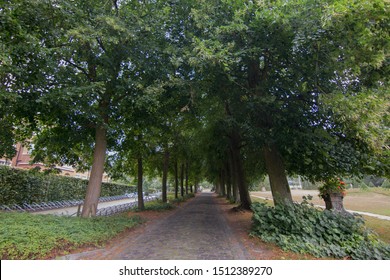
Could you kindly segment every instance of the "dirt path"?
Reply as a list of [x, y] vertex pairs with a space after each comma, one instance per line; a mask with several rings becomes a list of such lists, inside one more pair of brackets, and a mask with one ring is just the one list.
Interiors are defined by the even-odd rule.
[[192, 259], [196, 260], [239, 259], [241, 260], [253, 258], [247, 247], [242, 241], [242, 236], [247, 236], [247, 227], [242, 226], [241, 236], [237, 228], [232, 227], [226, 216], [226, 212], [233, 207], [224, 203], [212, 193], [201, 193], [184, 205], [175, 210], [170, 214], [161, 217], [133, 231], [127, 233], [109, 244], [105, 248], [87, 252], [65, 256], [64, 259], [118, 259], [125, 260], [130, 259], [149, 260], [180, 259], [187, 260]]

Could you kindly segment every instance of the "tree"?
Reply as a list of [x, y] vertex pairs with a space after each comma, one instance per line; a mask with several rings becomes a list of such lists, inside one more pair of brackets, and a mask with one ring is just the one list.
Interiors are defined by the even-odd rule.
[[[23, 23], [23, 32], [30, 32], [29, 28], [38, 33], [33, 51], [26, 51], [32, 58], [23, 60], [17, 52], [12, 59], [16, 69], [30, 78], [35, 71], [38, 78], [25, 81], [22, 75], [14, 71], [13, 92], [24, 98], [31, 95], [29, 113], [33, 119], [33, 127], [36, 131], [35, 144], [35, 159], [39, 161], [73, 164], [81, 163], [92, 164], [91, 175], [82, 212], [82, 217], [93, 216], [96, 212], [107, 150], [114, 150], [117, 143], [115, 139], [121, 139], [120, 135], [122, 122], [119, 109], [132, 103], [133, 97], [143, 91], [143, 87], [148, 87], [142, 81], [142, 76], [147, 70], [154, 71], [155, 66], [148, 63], [149, 53], [155, 50], [149, 48], [154, 40], [148, 40], [159, 33], [158, 12], [164, 12], [154, 1], [80, 1], [76, 3], [65, 1], [58, 5], [47, 1], [34, 1], [31, 4], [21, 0], [19, 7], [11, 5], [7, 12], [18, 17], [17, 21]], [[24, 23], [25, 15], [32, 16], [28, 23]], [[22, 50], [24, 41], [20, 41], [18, 45]], [[44, 66], [35, 69], [38, 62]], [[48, 17], [50, 21], [41, 21]], [[89, 157], [93, 149], [93, 157]]]
[[[242, 89], [234, 93], [240, 97], [228, 105], [241, 109], [241, 115], [246, 114], [246, 119], [241, 119], [238, 123], [249, 125], [251, 129], [247, 144], [256, 152], [262, 150], [261, 160], [270, 178], [271, 187], [276, 204], [292, 201], [286, 176], [287, 172], [300, 174], [317, 180], [328, 176], [332, 173], [360, 173], [362, 165], [371, 165], [366, 159], [375, 157], [376, 152], [369, 147], [367, 140], [356, 136], [360, 132], [355, 129], [349, 131], [337, 125], [348, 112], [338, 114], [330, 113], [325, 101], [328, 95], [331, 100], [341, 92], [346, 100], [351, 100], [350, 96], [364, 95], [368, 93], [366, 84], [381, 91], [386, 89], [388, 66], [385, 62], [388, 45], [388, 33], [385, 28], [387, 18], [385, 1], [364, 2], [358, 1], [310, 1], [293, 2], [289, 1], [256, 2], [244, 1], [221, 1], [203, 2], [193, 13], [199, 31], [194, 46], [194, 51], [199, 59], [198, 64], [218, 66], [229, 92], [234, 88]], [[372, 99], [382, 100], [379, 94], [373, 94]], [[378, 108], [376, 112], [386, 112], [386, 107]], [[361, 120], [361, 128], [369, 124]], [[341, 162], [336, 169], [335, 162]], [[360, 42], [357, 48], [354, 42]], [[345, 160], [345, 154], [350, 155]]]

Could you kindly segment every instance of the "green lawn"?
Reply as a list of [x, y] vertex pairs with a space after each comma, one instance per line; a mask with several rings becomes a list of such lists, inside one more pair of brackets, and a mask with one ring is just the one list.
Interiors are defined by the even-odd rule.
[[73, 217], [69, 217], [48, 215], [34, 215], [26, 213], [8, 213], [0, 212], [0, 255], [1, 259], [46, 259], [79, 247], [92, 245], [97, 246], [102, 244], [109, 239], [128, 228], [133, 227], [141, 222], [140, 217], [129, 217], [125, 215], [121, 215], [109, 217], [102, 217], [87, 219]]
[[[346, 197], [344, 199], [344, 205], [346, 209], [351, 210], [366, 212], [382, 215], [390, 216], [390, 189], [378, 188], [371, 188], [367, 189], [348, 189]], [[325, 206], [324, 202], [318, 195], [318, 190], [292, 190], [292, 194], [294, 201], [298, 202], [302, 201], [302, 196], [312, 195], [312, 204]], [[272, 198], [271, 192], [252, 192], [251, 194], [255, 196], [259, 196], [263, 197]]]

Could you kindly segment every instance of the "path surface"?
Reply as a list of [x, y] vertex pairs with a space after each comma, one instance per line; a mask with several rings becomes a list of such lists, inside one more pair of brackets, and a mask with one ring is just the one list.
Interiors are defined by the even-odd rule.
[[64, 259], [100, 259], [125, 260], [129, 259], [148, 260], [171, 260], [175, 259], [190, 260], [218, 260], [227, 259], [231, 260], [236, 259], [244, 260], [249, 258], [249, 254], [230, 228], [219, 206], [215, 202], [216, 198], [215, 194], [209, 193], [201, 193], [184, 205], [184, 207], [177, 209], [173, 214], [163, 218], [157, 222], [149, 225], [143, 233], [134, 237], [125, 237], [115, 244], [106, 248], [83, 253], [65, 256]]

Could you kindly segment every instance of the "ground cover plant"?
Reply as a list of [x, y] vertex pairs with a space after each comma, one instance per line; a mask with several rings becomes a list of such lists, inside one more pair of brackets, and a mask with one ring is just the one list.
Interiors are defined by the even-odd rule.
[[337, 214], [331, 211], [323, 211], [315, 208], [310, 205], [306, 199], [300, 204], [294, 203], [277, 205], [273, 207], [268, 206], [263, 203], [256, 203], [252, 204], [253, 215], [252, 222], [253, 222], [251, 235], [260, 237], [263, 241], [275, 243], [283, 249], [299, 253], [309, 253], [317, 257], [328, 257], [354, 259], [390, 259], [390, 245], [379, 240], [376, 234], [366, 228], [363, 219], [357, 216]]
[[108, 217], [100, 217], [89, 219], [85, 219], [74, 217], [70, 217], [47, 215], [36, 215], [25, 213], [6, 213], [0, 212], [0, 259], [43, 259], [50, 258], [54, 254], [66, 253], [70, 250], [84, 246], [98, 246], [126, 229], [133, 227], [142, 222], [138, 216], [129, 217], [125, 215], [119, 215]]

